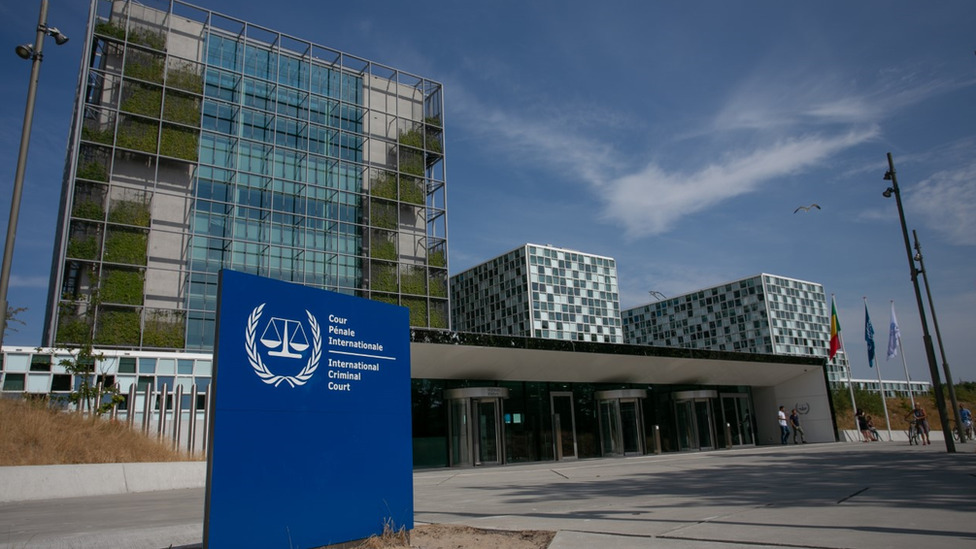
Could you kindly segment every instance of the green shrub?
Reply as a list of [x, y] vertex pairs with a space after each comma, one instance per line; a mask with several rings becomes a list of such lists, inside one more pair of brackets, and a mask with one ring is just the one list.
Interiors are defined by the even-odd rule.
[[166, 94], [166, 100], [163, 115], [165, 120], [192, 126], [199, 127], [200, 123], [200, 101], [198, 98], [185, 94], [168, 91]]
[[133, 305], [142, 305], [144, 286], [144, 276], [142, 272], [116, 269], [107, 269], [103, 275], [100, 296], [103, 302]]
[[374, 227], [389, 229], [395, 229], [397, 224], [397, 211], [394, 203], [376, 200], [371, 200], [370, 225]]
[[429, 253], [428, 261], [431, 266], [438, 267], [446, 267], [446, 253], [442, 250], [434, 250]]
[[79, 178], [96, 181], [107, 182], [108, 180], [108, 174], [106, 166], [102, 163], [97, 161], [83, 163], [79, 168], [76, 175]]
[[114, 223], [147, 227], [150, 225], [150, 212], [148, 204], [138, 201], [118, 201], [113, 204], [109, 216], [109, 221]]
[[95, 26], [95, 33], [105, 36], [111, 37], [120, 40], [125, 40], [125, 29], [119, 25], [108, 21], [98, 21]]
[[80, 344], [90, 339], [90, 335], [91, 327], [87, 321], [82, 318], [63, 316], [59, 318], [55, 344], [59, 345], [76, 344]]
[[162, 101], [162, 88], [154, 86], [150, 86], [137, 83], [127, 83], [120, 106], [121, 110], [154, 118], [159, 118]]
[[196, 162], [198, 158], [199, 144], [199, 134], [194, 130], [177, 126], [163, 125], [162, 132], [160, 153], [164, 155], [189, 161]]
[[98, 258], [99, 244], [97, 237], [92, 235], [80, 235], [71, 237], [68, 243], [66, 252], [68, 257], [78, 259], [95, 260]]
[[373, 196], [390, 199], [395, 201], [397, 197], [395, 174], [385, 171], [379, 173], [374, 179], [371, 186], [370, 193]]
[[400, 279], [400, 287], [401, 293], [405, 293], [417, 295], [426, 295], [426, 275], [423, 269], [410, 266], [406, 266], [401, 270]]
[[120, 345], [135, 346], [139, 344], [140, 328], [140, 320], [138, 310], [102, 310], [98, 316], [97, 326], [94, 343], [105, 345]]
[[384, 234], [372, 233], [370, 243], [370, 257], [377, 259], [396, 260], [396, 247], [394, 241], [388, 235]]
[[401, 201], [421, 205], [425, 203], [424, 185], [423, 180], [410, 177], [401, 177], [399, 188]]
[[104, 211], [101, 204], [92, 200], [83, 200], [81, 201], [75, 202], [72, 213], [74, 217], [101, 221], [104, 216]]
[[396, 271], [395, 264], [381, 263], [371, 262], [370, 283], [371, 290], [385, 292], [396, 292]]
[[113, 131], [110, 129], [100, 130], [85, 126], [82, 129], [82, 139], [86, 141], [96, 142], [111, 145], [113, 137]]
[[143, 345], [148, 347], [167, 348], [183, 348], [185, 343], [185, 328], [181, 312], [169, 314], [161, 311], [154, 311], [147, 316], [143, 333]]
[[130, 231], [123, 231], [117, 230], [111, 232], [106, 239], [105, 250], [105, 261], [116, 263], [135, 265], [145, 265], [147, 257], [147, 236], [144, 232]]
[[132, 118], [127, 118], [119, 129], [117, 143], [121, 147], [155, 154], [157, 152], [158, 138], [158, 125], [154, 122], [142, 119]]

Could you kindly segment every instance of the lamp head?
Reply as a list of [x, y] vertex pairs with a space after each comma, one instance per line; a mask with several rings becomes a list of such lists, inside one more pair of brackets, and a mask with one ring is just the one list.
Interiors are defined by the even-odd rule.
[[894, 190], [891, 186], [884, 191], [883, 192], [883, 196], [887, 198], [891, 197], [894, 191]]
[[34, 48], [30, 45], [24, 44], [16, 46], [15, 51], [17, 55], [23, 59], [28, 60], [32, 58], [34, 54]]
[[892, 180], [892, 173], [890, 170], [885, 172], [884, 177], [883, 179], [887, 181], [888, 181]]
[[49, 27], [46, 32], [49, 35], [53, 37], [57, 45], [62, 45], [66, 43], [69, 39], [67, 36], [60, 32], [57, 28], [53, 27]]

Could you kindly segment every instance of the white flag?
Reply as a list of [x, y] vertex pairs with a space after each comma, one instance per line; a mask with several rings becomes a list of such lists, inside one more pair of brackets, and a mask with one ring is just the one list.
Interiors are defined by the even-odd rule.
[[900, 339], [900, 330], [898, 326], [893, 300], [891, 303], [891, 315], [890, 322], [889, 339], [887, 351], [887, 359], [890, 359], [898, 354], [898, 346]]

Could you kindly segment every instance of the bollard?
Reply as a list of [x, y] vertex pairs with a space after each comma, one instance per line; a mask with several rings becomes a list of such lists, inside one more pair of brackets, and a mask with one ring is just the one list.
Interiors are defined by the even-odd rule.
[[732, 438], [731, 430], [731, 426], [729, 422], [725, 423], [725, 428], [726, 448], [731, 449], [733, 445]]
[[660, 428], [658, 424], [653, 426], [654, 440], [655, 445], [654, 449], [654, 453], [658, 455], [662, 453], [661, 444]]

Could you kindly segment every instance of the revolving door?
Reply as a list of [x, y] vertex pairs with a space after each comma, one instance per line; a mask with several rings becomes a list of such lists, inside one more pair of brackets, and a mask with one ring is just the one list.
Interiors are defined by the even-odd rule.
[[471, 387], [445, 390], [444, 397], [448, 404], [449, 454], [449, 466], [456, 467], [503, 464], [505, 460], [504, 433], [504, 424], [502, 420], [504, 413], [503, 400], [508, 398], [509, 392], [508, 388], [492, 387]]

